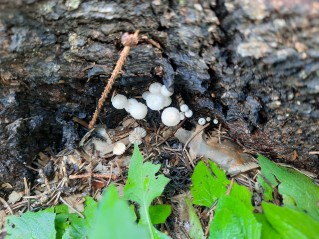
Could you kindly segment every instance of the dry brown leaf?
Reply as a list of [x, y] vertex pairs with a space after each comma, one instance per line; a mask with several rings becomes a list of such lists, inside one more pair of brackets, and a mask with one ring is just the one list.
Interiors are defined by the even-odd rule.
[[9, 204], [13, 204], [20, 200], [22, 198], [23, 194], [24, 193], [20, 192], [13, 191], [9, 196], [8, 198], [8, 202]]
[[[69, 205], [75, 209], [80, 212], [83, 212], [85, 207], [84, 208], [84, 204], [85, 198], [80, 194], [75, 194], [77, 195], [68, 196], [70, 197], [65, 197], [64, 199]], [[69, 208], [69, 211], [72, 212], [73, 212], [72, 208]]]
[[230, 174], [232, 175], [247, 171], [258, 167], [258, 164], [253, 161], [247, 154], [243, 153], [242, 149], [238, 145], [233, 142], [229, 141], [225, 141], [220, 144], [214, 140], [206, 141], [205, 138], [209, 138], [203, 133], [203, 126], [198, 125], [194, 131], [189, 131], [182, 128], [178, 129], [175, 135], [183, 144], [188, 143], [187, 147], [189, 147], [189, 153], [193, 161], [197, 157], [204, 157], [210, 159], [216, 163]]

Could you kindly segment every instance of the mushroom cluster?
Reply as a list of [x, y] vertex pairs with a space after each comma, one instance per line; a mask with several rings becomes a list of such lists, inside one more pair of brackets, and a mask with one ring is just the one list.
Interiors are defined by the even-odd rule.
[[173, 92], [167, 89], [166, 86], [160, 83], [156, 82], [150, 85], [148, 90], [142, 94], [142, 98], [146, 101], [146, 105], [140, 102], [135, 99], [127, 99], [126, 96], [119, 94], [113, 97], [111, 101], [114, 108], [119, 109], [125, 109], [133, 118], [138, 119], [144, 119], [146, 116], [148, 111], [147, 107], [153, 110], [160, 110], [164, 109], [161, 116], [162, 121], [164, 125], [169, 126], [176, 126], [180, 121], [185, 119], [185, 117], [189, 118], [192, 117], [193, 113], [185, 103], [180, 106], [180, 112], [177, 108], [169, 107], [172, 102], [171, 96], [173, 95]]

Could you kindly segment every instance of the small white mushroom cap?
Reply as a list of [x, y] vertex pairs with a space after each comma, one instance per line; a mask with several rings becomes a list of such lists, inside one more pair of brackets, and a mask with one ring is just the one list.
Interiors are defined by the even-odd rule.
[[189, 118], [193, 116], [193, 111], [191, 110], [189, 110], [185, 112], [185, 117]]
[[179, 110], [173, 107], [169, 107], [165, 109], [164, 110], [162, 113], [161, 118], [164, 125], [169, 126], [176, 126], [180, 121], [180, 114]]
[[189, 109], [188, 105], [184, 104], [180, 105], [180, 110], [183, 112], [187, 112]]
[[180, 120], [184, 120], [185, 119], [185, 115], [184, 112], [180, 112]]
[[168, 107], [172, 102], [172, 99], [169, 97], [165, 97], [165, 100], [164, 107]]
[[174, 92], [169, 91], [164, 84], [161, 88], [161, 91], [160, 91], [162, 95], [168, 97], [172, 96]]
[[215, 118], [213, 121], [213, 123], [217, 125], [219, 123], [218, 119]]
[[126, 148], [125, 144], [121, 142], [118, 142], [114, 144], [113, 150], [113, 154], [116, 155], [121, 155], [125, 152]]
[[201, 125], [205, 125], [206, 121], [204, 118], [199, 118], [198, 120], [198, 124]]
[[142, 137], [143, 139], [146, 135], [146, 130], [144, 128], [140, 127], [136, 127], [130, 134], [129, 136], [129, 140], [132, 144], [136, 144], [135, 143], [139, 145], [142, 143]]
[[162, 84], [157, 82], [153, 83], [149, 86], [149, 89], [150, 93], [160, 93], [161, 91]]
[[138, 102], [139, 103], [132, 104], [130, 107], [130, 113], [133, 118], [138, 119], [144, 119], [146, 117], [147, 113], [147, 108], [145, 104]]
[[211, 121], [211, 118], [210, 117], [206, 117], [206, 121], [209, 122]]
[[148, 95], [146, 101], [148, 107], [153, 110], [160, 110], [164, 108], [165, 107], [166, 97], [158, 93], [152, 93]]
[[114, 108], [119, 109], [124, 109], [126, 107], [127, 103], [127, 97], [121, 94], [118, 94], [112, 98], [111, 101]]
[[130, 112], [130, 107], [134, 104], [138, 103], [139, 102], [135, 99], [132, 98], [127, 100], [127, 104], [125, 108], [125, 109], [129, 114]]
[[151, 92], [147, 91], [143, 93], [142, 96], [143, 99], [146, 100], [150, 93]]

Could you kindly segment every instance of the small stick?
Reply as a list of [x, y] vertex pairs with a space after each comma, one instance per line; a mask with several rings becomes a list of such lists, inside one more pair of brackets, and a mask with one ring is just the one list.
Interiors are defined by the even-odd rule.
[[0, 201], [6, 206], [11, 215], [13, 215], [13, 211], [9, 204], [8, 204], [6, 200], [5, 200], [1, 197], [0, 196]]
[[73, 207], [61, 197], [60, 196], [59, 200], [70, 208], [82, 218], [84, 219], [85, 218], [84, 215], [77, 210]]
[[233, 187], [234, 181], [233, 177], [231, 180], [231, 182], [228, 189], [226, 193], [226, 195], [229, 195]]
[[129, 34], [127, 33], [123, 34], [122, 38], [121, 39], [121, 43], [125, 46], [123, 50], [120, 55], [120, 57], [117, 62], [115, 67], [101, 96], [98, 102], [98, 104], [91, 120], [88, 127], [91, 129], [93, 128], [96, 122], [102, 107], [115, 81], [115, 80], [121, 71], [127, 57], [128, 57], [131, 47], [137, 46], [138, 42], [138, 38], [139, 30], [138, 30], [133, 34]]
[[75, 175], [71, 175], [70, 174], [69, 179], [74, 179], [87, 178], [91, 177], [100, 178], [105, 178], [109, 179], [110, 178], [114, 180], [117, 178], [116, 175], [108, 174], [102, 174], [94, 173], [92, 174], [88, 173], [84, 173], [86, 174]]

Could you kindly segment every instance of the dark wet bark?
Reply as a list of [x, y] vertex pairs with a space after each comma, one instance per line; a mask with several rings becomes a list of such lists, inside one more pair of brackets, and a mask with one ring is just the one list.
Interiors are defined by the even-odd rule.
[[[207, 113], [223, 122], [229, 133], [246, 147], [313, 172], [318, 172], [319, 155], [308, 155], [312, 151], [318, 151], [319, 139], [319, 7], [315, 0], [275, 1], [266, 0], [252, 1], [235, 0], [231, 1], [171, 1], [157, 0], [141, 2], [125, 1], [83, 1], [79, 0], [41, 1], [26, 0], [14, 1], [0, 0], [0, 164], [0, 185], [6, 182], [18, 187], [22, 185], [23, 177], [31, 178], [31, 172], [23, 165], [29, 165], [38, 152], [49, 147], [53, 154], [62, 149], [74, 147], [83, 133], [83, 129], [72, 121], [73, 116], [89, 121], [106, 81], [112, 70], [121, 50], [120, 37], [125, 32], [134, 32], [137, 28], [144, 35], [160, 44], [161, 50], [143, 39], [132, 51], [121, 77], [117, 80], [118, 90], [134, 94], [153, 79], [163, 79], [166, 85], [180, 91], [186, 102], [196, 108], [196, 117]], [[116, 125], [109, 119], [117, 113], [111, 110], [108, 103], [99, 118], [111, 127]], [[156, 75], [158, 65], [164, 69], [164, 75]], [[82, 69], [92, 64], [98, 64], [83, 74]]]

